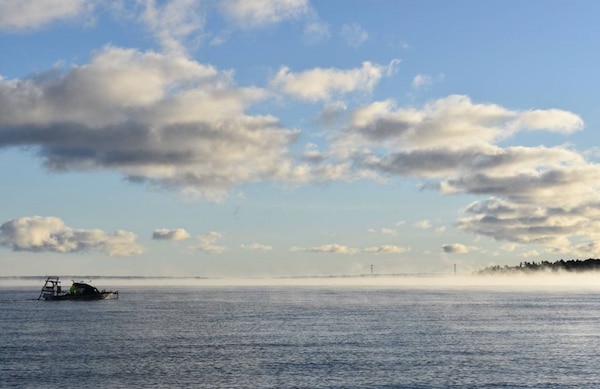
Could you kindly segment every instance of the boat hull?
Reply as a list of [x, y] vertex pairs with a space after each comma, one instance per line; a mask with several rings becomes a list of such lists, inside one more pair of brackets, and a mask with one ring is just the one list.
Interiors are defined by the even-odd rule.
[[118, 298], [118, 292], [107, 292], [105, 293], [101, 293], [97, 295], [73, 295], [69, 294], [59, 295], [54, 295], [50, 294], [46, 295], [42, 295], [42, 298], [47, 301], [61, 301], [66, 300], [81, 301], [98, 300], [102, 300]]

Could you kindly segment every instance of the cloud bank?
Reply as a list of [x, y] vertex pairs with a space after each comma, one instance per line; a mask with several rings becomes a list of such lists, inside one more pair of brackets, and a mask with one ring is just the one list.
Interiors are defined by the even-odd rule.
[[65, 225], [63, 221], [56, 217], [46, 217], [35, 216], [9, 220], [0, 226], [0, 244], [11, 248], [15, 251], [74, 253], [78, 252], [97, 251], [113, 256], [128, 256], [143, 253], [142, 247], [136, 243], [137, 236], [131, 232], [120, 230], [110, 233], [96, 229], [92, 230], [74, 229]]
[[[378, 101], [353, 109], [346, 128], [331, 137], [331, 148], [323, 154], [329, 158], [350, 161], [354, 171], [361, 171], [381, 177], [417, 177], [427, 182], [422, 188], [436, 190], [445, 195], [461, 193], [488, 197], [467, 206], [464, 211], [466, 215], [458, 220], [458, 226], [463, 230], [503, 241], [544, 245], [549, 252], [591, 253], [595, 248], [600, 200], [600, 167], [586, 160], [583, 155], [564, 146], [547, 147], [501, 146], [504, 142], [522, 132], [543, 131], [566, 135], [582, 130], [585, 122], [573, 112], [556, 109], [514, 111], [491, 103], [475, 103], [467, 96], [454, 95], [429, 102], [421, 108], [396, 106], [392, 100]], [[448, 245], [445, 252], [455, 252], [462, 249]]]
[[407, 247], [392, 245], [385, 245], [366, 248], [362, 250], [357, 248], [354, 248], [339, 244], [327, 244], [319, 246], [305, 248], [303, 247], [294, 247], [290, 248], [290, 251], [295, 252], [304, 252], [320, 254], [336, 254], [353, 255], [362, 252], [370, 254], [402, 254], [411, 251], [411, 247]]

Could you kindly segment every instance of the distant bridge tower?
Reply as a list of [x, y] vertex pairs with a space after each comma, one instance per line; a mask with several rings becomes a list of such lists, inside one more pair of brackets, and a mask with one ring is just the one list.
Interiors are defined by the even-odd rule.
[[374, 272], [374, 266], [372, 263], [370, 266], [370, 272], [372, 276]]

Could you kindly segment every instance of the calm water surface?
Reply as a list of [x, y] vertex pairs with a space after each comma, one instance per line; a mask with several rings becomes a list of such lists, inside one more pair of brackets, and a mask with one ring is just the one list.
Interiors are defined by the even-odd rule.
[[33, 300], [40, 293], [38, 288], [0, 288], [0, 388], [73, 388], [78, 387], [111, 388], [447, 388], [455, 387], [556, 388], [581, 388], [600, 387], [600, 292], [503, 291], [483, 289], [434, 289], [326, 287], [197, 287], [121, 288], [119, 300], [88, 302], [44, 302]]

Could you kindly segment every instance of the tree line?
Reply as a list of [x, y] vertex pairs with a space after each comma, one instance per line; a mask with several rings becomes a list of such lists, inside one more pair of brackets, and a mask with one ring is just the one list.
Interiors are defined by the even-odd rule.
[[513, 266], [503, 265], [505, 266], [496, 265], [487, 267], [476, 272], [476, 274], [482, 275], [491, 274], [533, 273], [538, 272], [562, 272], [560, 271], [573, 272], [600, 271], [600, 259], [588, 258], [590, 259], [582, 260], [577, 259], [573, 260], [563, 260], [563, 259], [553, 262], [545, 261], [535, 262], [522, 262], [517, 266]]

